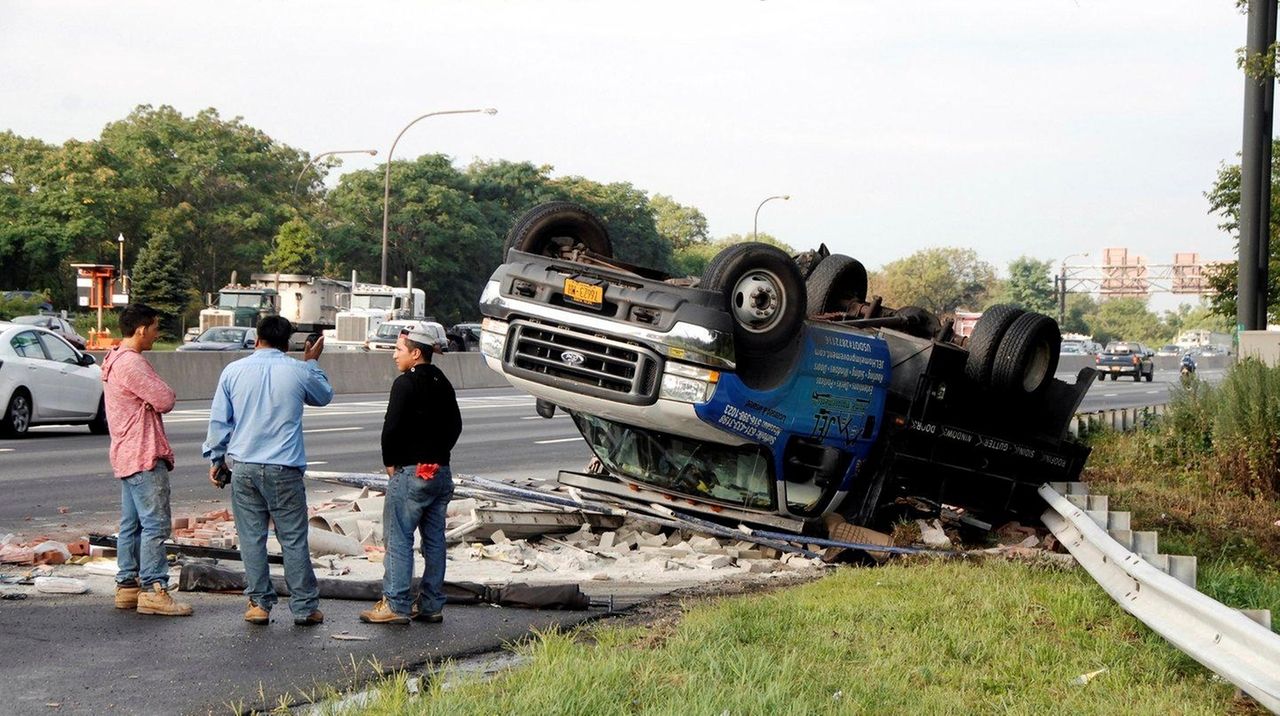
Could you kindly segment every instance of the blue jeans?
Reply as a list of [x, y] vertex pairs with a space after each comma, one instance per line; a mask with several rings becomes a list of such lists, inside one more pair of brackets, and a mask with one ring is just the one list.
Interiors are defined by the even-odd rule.
[[421, 534], [422, 552], [426, 563], [417, 598], [420, 612], [430, 615], [439, 612], [444, 606], [445, 543], [444, 536], [447, 508], [454, 491], [450, 468], [442, 465], [431, 481], [416, 477], [416, 465], [400, 469], [390, 477], [383, 510], [383, 524], [385, 545], [383, 592], [393, 612], [404, 615], [410, 614], [415, 598], [411, 585], [413, 578], [413, 547], [415, 530]]
[[158, 583], [167, 588], [169, 573], [163, 542], [171, 535], [171, 522], [169, 470], [164, 462], [158, 460], [153, 469], [136, 473], [120, 480], [122, 512], [117, 544], [118, 573], [115, 581], [120, 585], [138, 584], [145, 590]]
[[276, 536], [282, 548], [286, 583], [290, 593], [290, 608], [296, 618], [307, 617], [318, 608], [319, 600], [318, 588], [309, 553], [307, 504], [302, 470], [294, 467], [248, 463], [235, 463], [232, 468], [232, 507], [247, 584], [245, 593], [259, 607], [270, 610], [277, 601], [277, 594], [270, 578], [266, 546], [268, 517], [274, 523]]

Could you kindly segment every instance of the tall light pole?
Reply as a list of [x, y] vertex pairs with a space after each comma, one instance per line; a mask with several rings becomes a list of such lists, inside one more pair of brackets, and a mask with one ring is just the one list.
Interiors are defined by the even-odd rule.
[[1088, 257], [1089, 253], [1085, 252], [1066, 256], [1061, 260], [1060, 267], [1060, 273], [1057, 278], [1058, 288], [1058, 322], [1060, 326], [1065, 322], [1066, 301], [1067, 289], [1067, 279], [1066, 266], [1069, 259], [1080, 257]]
[[753, 229], [752, 240], [755, 241], [757, 236], [758, 217], [761, 207], [768, 202], [775, 199], [781, 199], [785, 201], [790, 199], [790, 195], [773, 195], [762, 200], [755, 211], [753, 222]]
[[122, 294], [128, 294], [128, 288], [126, 284], [125, 273], [124, 250], [125, 238], [122, 232], [120, 232], [117, 239], [119, 246], [120, 279], [121, 291]]
[[360, 150], [337, 150], [324, 152], [316, 155], [305, 165], [295, 181], [293, 191], [296, 195], [298, 184], [306, 171], [317, 163], [321, 159], [327, 156], [342, 154], [362, 153], [371, 156], [377, 156], [377, 149], [364, 149]]
[[453, 110], [431, 112], [420, 116], [408, 123], [400, 132], [395, 139], [387, 155], [384, 179], [384, 212], [382, 230], [381, 283], [386, 286], [387, 278], [388, 258], [387, 253], [388, 243], [389, 193], [391, 164], [395, 148], [403, 134], [412, 126], [423, 119], [434, 116], [456, 114], [482, 113], [494, 116], [498, 111], [494, 108], [479, 109]]

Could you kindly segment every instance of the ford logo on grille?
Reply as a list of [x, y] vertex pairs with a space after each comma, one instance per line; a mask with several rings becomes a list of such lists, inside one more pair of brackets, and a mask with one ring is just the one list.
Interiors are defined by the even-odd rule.
[[571, 366], [580, 366], [587, 360], [583, 354], [573, 351], [563, 351], [560, 356], [562, 362]]

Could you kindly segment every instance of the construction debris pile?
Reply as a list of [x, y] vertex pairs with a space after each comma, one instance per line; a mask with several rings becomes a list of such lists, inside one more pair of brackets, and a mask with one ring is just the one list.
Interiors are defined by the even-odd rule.
[[[944, 510], [939, 519], [901, 523], [893, 536], [850, 524], [837, 516], [827, 517], [825, 538], [721, 525], [657, 504], [642, 505], [599, 495], [585, 496], [576, 489], [545, 482], [501, 483], [470, 476], [456, 476], [455, 495], [448, 508], [446, 535], [449, 579], [476, 591], [504, 585], [577, 585], [598, 595], [619, 593], [643, 584], [657, 591], [742, 575], [765, 577], [804, 570], [817, 570], [851, 552], [882, 561], [896, 554], [971, 555], [1038, 558], [1055, 547], [1040, 531], [1013, 523], [992, 531], [999, 546], [966, 552], [954, 548], [955, 529], [962, 523]], [[385, 549], [382, 521], [386, 477], [316, 472], [309, 476], [329, 484], [310, 489], [324, 500], [309, 507], [309, 541], [318, 576], [336, 583], [334, 593], [378, 592]], [[23, 565], [80, 565], [83, 574], [113, 576], [116, 569], [112, 537], [64, 543], [42, 537], [21, 542], [8, 535], [0, 537], [0, 562]], [[226, 509], [174, 517], [170, 554], [234, 562], [239, 559], [233, 516]], [[53, 578], [46, 566], [41, 573], [27, 572], [6, 583], [32, 585], [36, 577]], [[268, 538], [269, 561], [279, 564], [279, 544]], [[49, 584], [40, 592], [79, 587]], [[1070, 562], [1070, 555], [1051, 555]]]

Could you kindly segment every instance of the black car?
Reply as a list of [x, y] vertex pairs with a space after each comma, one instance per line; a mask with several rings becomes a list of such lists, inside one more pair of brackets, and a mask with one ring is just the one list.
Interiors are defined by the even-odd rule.
[[478, 350], [481, 332], [481, 323], [459, 323], [450, 328], [447, 332], [450, 352], [458, 352]]

